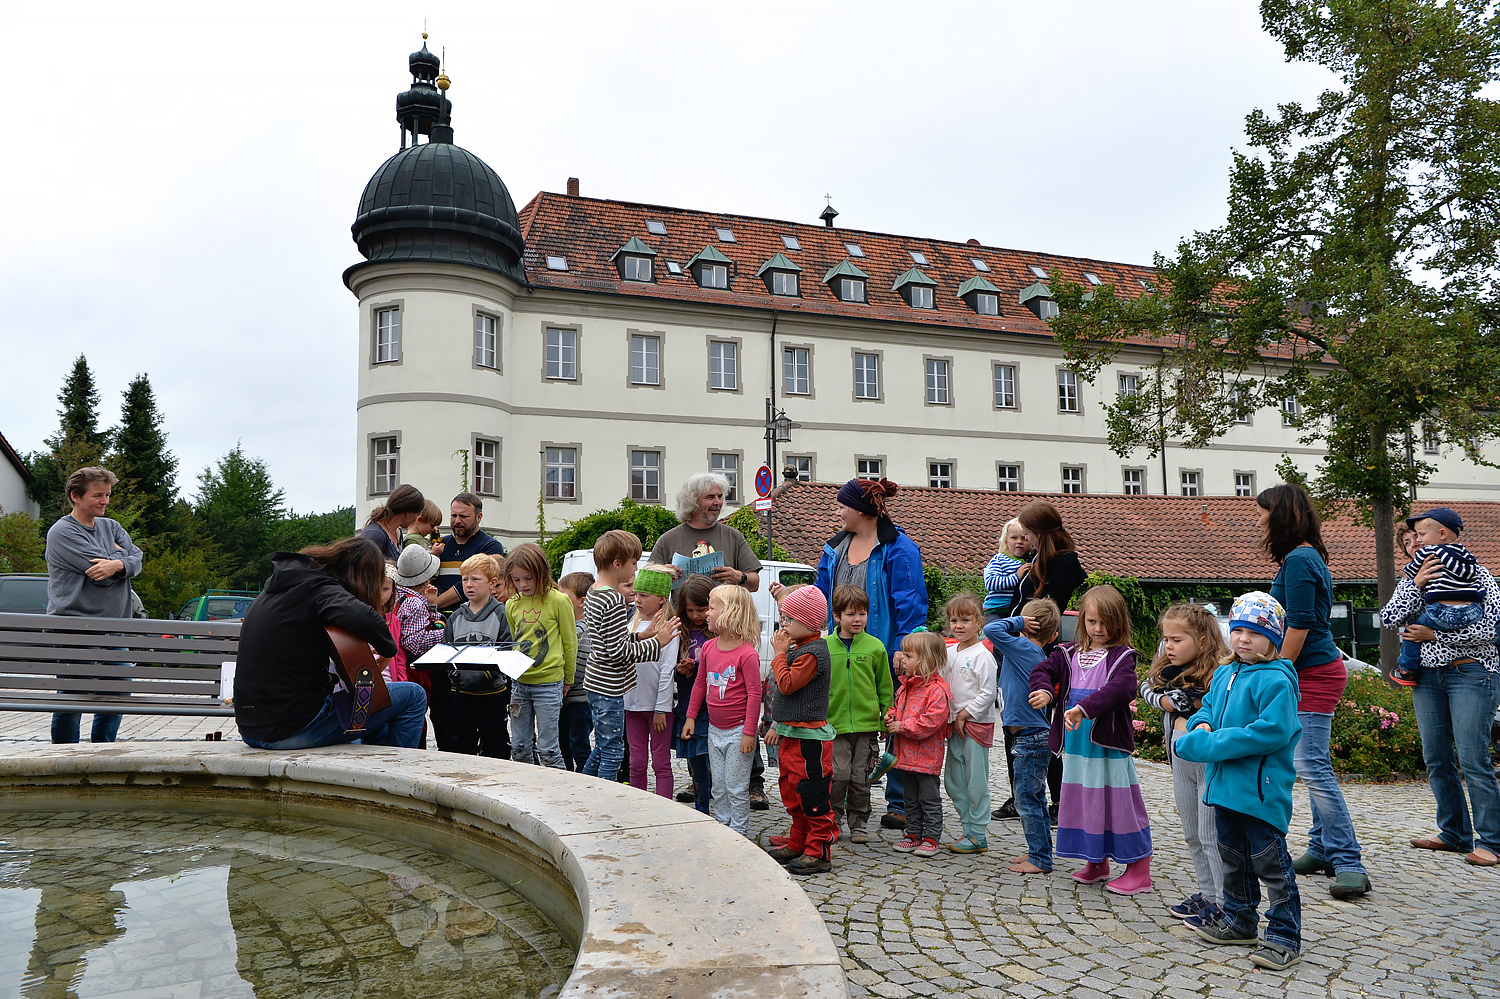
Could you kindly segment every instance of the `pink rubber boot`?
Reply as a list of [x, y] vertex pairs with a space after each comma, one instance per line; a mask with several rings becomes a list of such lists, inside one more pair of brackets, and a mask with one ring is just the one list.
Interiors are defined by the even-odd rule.
[[1108, 860], [1097, 863], [1090, 862], [1083, 868], [1072, 873], [1072, 878], [1080, 883], [1089, 884], [1107, 880], [1110, 876], [1110, 866]]
[[1153, 887], [1150, 872], [1150, 856], [1130, 863], [1122, 874], [1105, 885], [1107, 891], [1124, 895], [1133, 895], [1150, 891]]

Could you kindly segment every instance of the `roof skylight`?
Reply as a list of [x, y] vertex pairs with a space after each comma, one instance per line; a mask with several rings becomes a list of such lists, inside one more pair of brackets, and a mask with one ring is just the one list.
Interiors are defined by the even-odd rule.
[[909, 250], [908, 253], [915, 263], [925, 266], [929, 263], [924, 254], [918, 251]]
[[656, 235], [665, 235], [667, 231], [664, 222], [657, 220], [648, 220], [646, 223], [648, 233]]
[[865, 255], [861, 247], [856, 243], [851, 243], [845, 242], [846, 250], [851, 257], [864, 257]]
[[716, 229], [718, 239], [723, 242], [736, 242], [735, 236], [733, 230], [729, 228], [721, 228]]
[[977, 258], [971, 258], [971, 262], [976, 270], [982, 272], [989, 272], [990, 270], [988, 265], [984, 260]]
[[1095, 274], [1091, 272], [1085, 272], [1084, 277], [1091, 285], [1097, 286], [1102, 284], [1101, 279]]
[[558, 271], [568, 271], [568, 266], [567, 261], [565, 256], [555, 255], [548, 255], [546, 258], [546, 265], [549, 270]]
[[683, 272], [682, 266], [676, 261], [667, 261], [667, 267], [670, 274], [677, 275], [681, 275]]
[[1147, 291], [1151, 290], [1150, 286], [1144, 279], [1138, 278], [1138, 282], [1140, 283], [1141, 287]]
[[1038, 278], [1044, 280], [1048, 279], [1049, 275], [1043, 268], [1034, 264], [1029, 266], [1029, 270]]
[[786, 249], [793, 250], [800, 250], [801, 246], [797, 238], [791, 235], [782, 235], [781, 239]]

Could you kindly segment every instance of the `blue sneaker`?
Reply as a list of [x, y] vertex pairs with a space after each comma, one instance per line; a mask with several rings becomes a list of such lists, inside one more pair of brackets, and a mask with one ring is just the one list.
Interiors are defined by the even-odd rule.
[[1169, 907], [1169, 911], [1175, 916], [1181, 919], [1191, 916], [1196, 916], [1201, 912], [1205, 904], [1205, 900], [1201, 893], [1194, 893], [1182, 901]]
[[896, 766], [897, 760], [896, 755], [885, 751], [874, 769], [867, 776], [867, 784], [875, 784]]
[[1222, 911], [1212, 912], [1186, 917], [1183, 922], [1201, 938], [1211, 943], [1224, 945], [1255, 946], [1261, 942], [1253, 931], [1248, 932], [1237, 929], [1224, 920]]

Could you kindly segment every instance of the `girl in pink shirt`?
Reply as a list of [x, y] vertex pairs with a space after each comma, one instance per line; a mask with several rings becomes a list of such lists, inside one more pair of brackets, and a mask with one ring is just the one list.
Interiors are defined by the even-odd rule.
[[754, 644], [760, 633], [760, 623], [750, 593], [739, 585], [719, 585], [710, 592], [707, 625], [716, 638], [703, 647], [682, 736], [684, 740], [692, 738], [698, 712], [706, 701], [709, 717], [708, 742], [712, 792], [712, 813], [721, 823], [748, 837], [749, 788], [761, 698], [760, 658]]

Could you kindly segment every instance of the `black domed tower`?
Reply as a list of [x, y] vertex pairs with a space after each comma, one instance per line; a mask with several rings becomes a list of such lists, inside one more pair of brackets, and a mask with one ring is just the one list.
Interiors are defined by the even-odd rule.
[[355, 505], [360, 516], [377, 506], [397, 483], [410, 483], [424, 490], [447, 490], [459, 477], [459, 451], [469, 455], [472, 489], [485, 497], [485, 514], [492, 525], [504, 522], [502, 445], [511, 433], [509, 356], [515, 347], [512, 325], [515, 297], [526, 287], [517, 210], [501, 178], [480, 158], [453, 143], [448, 81], [439, 58], [427, 49], [424, 32], [422, 48], [408, 57], [413, 84], [396, 98], [396, 115], [401, 132], [400, 150], [377, 169], [365, 187], [351, 232], [364, 260], [346, 269], [342, 279], [359, 301], [359, 327]]

